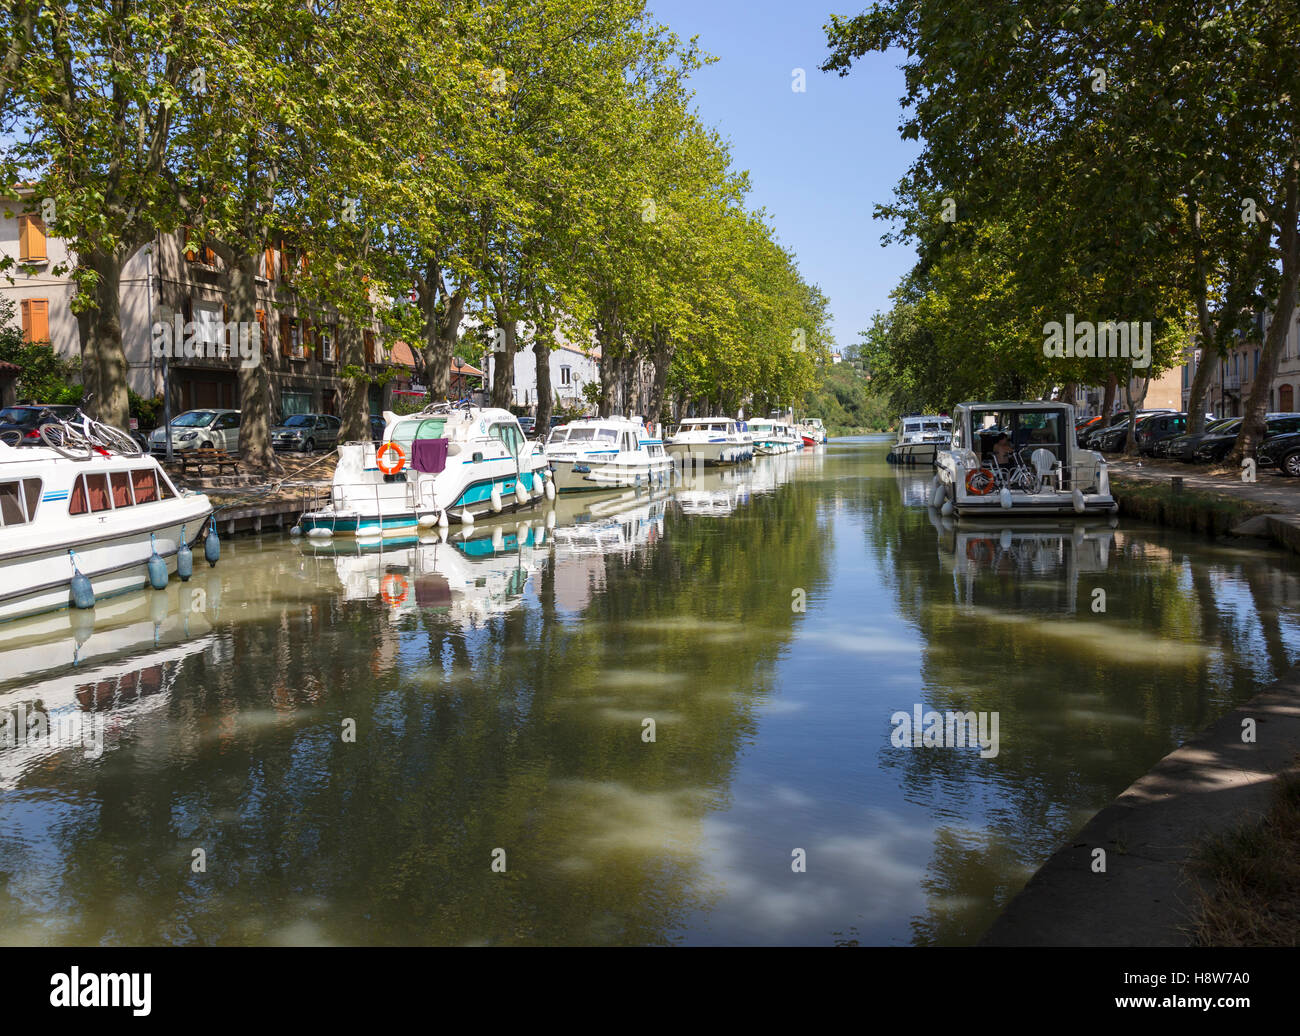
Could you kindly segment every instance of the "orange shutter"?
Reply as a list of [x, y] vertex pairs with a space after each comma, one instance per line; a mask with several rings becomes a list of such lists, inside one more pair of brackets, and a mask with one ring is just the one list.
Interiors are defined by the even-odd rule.
[[288, 357], [291, 355], [290, 335], [290, 318], [283, 315], [280, 319], [280, 327], [281, 351], [282, 355]]
[[186, 260], [192, 263], [197, 261], [197, 246], [191, 242], [192, 234], [191, 230], [188, 226], [184, 228], [184, 244], [183, 249]]
[[255, 318], [259, 327], [261, 339], [259, 347], [263, 352], [269, 347], [269, 341], [267, 315], [265, 311], [260, 309], [255, 311]]
[[20, 237], [20, 262], [42, 262], [47, 260], [46, 235], [44, 224], [39, 217], [33, 214], [25, 214], [20, 217], [19, 223]]
[[265, 251], [265, 278], [273, 282], [276, 278], [275, 261], [275, 252], [273, 248], [267, 248]]
[[313, 326], [310, 318], [304, 317], [302, 321], [302, 351], [299, 355], [307, 355], [311, 350], [313, 343]]
[[290, 264], [283, 240], [282, 238], [279, 245], [280, 272], [282, 279], [288, 279], [290, 272]]
[[21, 313], [22, 327], [24, 340], [30, 343], [37, 343], [47, 341], [49, 337], [48, 320], [48, 299], [26, 299], [21, 302]]

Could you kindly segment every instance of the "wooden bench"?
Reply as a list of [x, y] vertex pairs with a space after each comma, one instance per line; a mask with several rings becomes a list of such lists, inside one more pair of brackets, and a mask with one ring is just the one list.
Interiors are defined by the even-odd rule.
[[197, 448], [197, 449], [176, 452], [173, 456], [180, 461], [182, 473], [186, 473], [192, 468], [200, 471], [206, 466], [216, 466], [219, 475], [226, 466], [237, 474], [239, 469], [239, 457], [226, 451], [214, 449]]

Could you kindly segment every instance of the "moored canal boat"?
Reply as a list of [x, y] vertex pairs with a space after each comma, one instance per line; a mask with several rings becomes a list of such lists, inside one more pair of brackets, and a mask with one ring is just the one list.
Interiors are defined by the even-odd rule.
[[771, 418], [760, 418], [749, 421], [749, 430], [753, 440], [755, 453], [762, 455], [774, 455], [795, 452], [803, 448], [803, 438], [785, 422]]
[[477, 518], [534, 505], [543, 495], [554, 496], [548, 482], [547, 459], [540, 446], [527, 440], [515, 416], [506, 410], [461, 404], [434, 404], [415, 414], [400, 416], [387, 411], [384, 441], [341, 444], [328, 506], [304, 512], [299, 528], [310, 536], [407, 534], [421, 526], [448, 526], [452, 521], [471, 525]]
[[[0, 547], [0, 621], [76, 606], [88, 609], [98, 599], [137, 590], [177, 570], [178, 554], [202, 535], [213, 508], [206, 494], [177, 489], [157, 461], [114, 438], [100, 441], [74, 427], [46, 425], [59, 435], [42, 437], [59, 445], [12, 447], [0, 442], [0, 527], [5, 531]], [[192, 564], [192, 555], [186, 548], [183, 563]]]
[[664, 484], [673, 466], [661, 439], [653, 438], [639, 420], [622, 417], [581, 419], [553, 429], [547, 441], [546, 450], [558, 492], [587, 491]]
[[674, 458], [679, 457], [687, 463], [711, 466], [736, 463], [751, 459], [754, 452], [753, 436], [735, 420], [724, 417], [696, 417], [683, 419], [676, 432], [667, 442], [667, 453]]
[[826, 444], [827, 436], [825, 428], [820, 418], [808, 417], [799, 423], [796, 427], [801, 436], [805, 446], [814, 446]]
[[886, 458], [889, 463], [908, 464], [933, 464], [939, 450], [951, 441], [953, 422], [947, 415], [905, 415], [900, 420], [897, 439]]
[[1079, 448], [1075, 443], [1073, 406], [1063, 403], [1036, 401], [1028, 402], [967, 402], [956, 407], [951, 445], [937, 453], [931, 504], [961, 518], [987, 516], [1005, 518], [1008, 512], [1016, 515], [1111, 514], [1119, 509], [1110, 491], [1106, 461], [1100, 454]]

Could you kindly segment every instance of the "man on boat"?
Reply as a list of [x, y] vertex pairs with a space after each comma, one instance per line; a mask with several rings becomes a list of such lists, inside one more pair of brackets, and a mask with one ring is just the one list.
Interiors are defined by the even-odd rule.
[[1011, 465], [1014, 461], [1015, 453], [1010, 438], [1004, 431], [998, 436], [993, 445], [992, 450], [993, 458], [998, 465], [1003, 467]]

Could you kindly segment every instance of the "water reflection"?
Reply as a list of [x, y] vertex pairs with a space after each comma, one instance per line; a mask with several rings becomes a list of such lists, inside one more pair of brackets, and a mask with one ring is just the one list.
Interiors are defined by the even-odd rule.
[[[884, 465], [885, 444], [855, 443], [701, 474], [667, 490], [566, 496], [537, 516], [383, 543], [228, 540], [221, 565], [160, 592], [103, 602], [92, 617], [66, 614], [0, 628], [0, 708], [103, 717], [109, 729], [99, 757], [72, 747], [0, 746], [0, 941], [19, 943], [968, 943], [1063, 837], [1182, 738], [1269, 680], [1297, 652], [1296, 571], [1291, 561], [1137, 526], [956, 526], [925, 508], [928, 477]], [[890, 742], [889, 715], [914, 706], [999, 712], [1001, 753], [896, 749]], [[505, 849], [506, 872], [491, 869], [495, 849]], [[807, 854], [806, 872], [791, 868], [795, 849]]]

